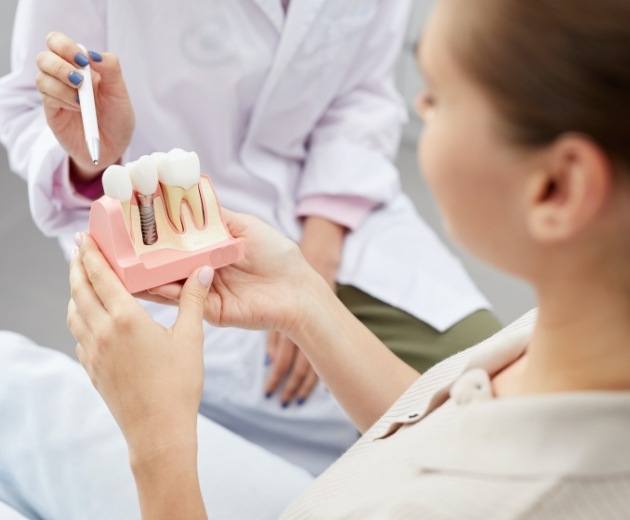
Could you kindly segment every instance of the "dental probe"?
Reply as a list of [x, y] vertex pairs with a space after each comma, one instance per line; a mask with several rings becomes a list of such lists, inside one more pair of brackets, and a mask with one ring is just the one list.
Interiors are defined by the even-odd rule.
[[[91, 71], [89, 64], [82, 68], [84, 78], [78, 90], [79, 101], [80, 103], [82, 120], [87, 148], [91, 159], [96, 166], [99, 162], [100, 156], [100, 137], [98, 127]], [[86, 49], [82, 44], [77, 45], [87, 54]]]

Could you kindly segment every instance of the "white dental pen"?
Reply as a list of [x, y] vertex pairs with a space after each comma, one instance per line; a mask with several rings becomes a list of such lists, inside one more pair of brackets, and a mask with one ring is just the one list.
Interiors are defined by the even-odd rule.
[[[85, 138], [87, 147], [90, 157], [95, 165], [99, 164], [100, 154], [100, 137], [98, 127], [91, 71], [89, 64], [82, 68], [83, 76], [83, 81], [78, 89], [78, 93]], [[82, 44], [77, 45], [87, 54], [86, 49]]]

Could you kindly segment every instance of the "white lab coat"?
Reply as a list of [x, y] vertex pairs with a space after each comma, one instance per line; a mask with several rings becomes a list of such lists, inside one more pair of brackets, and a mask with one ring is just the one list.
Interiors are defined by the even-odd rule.
[[[45, 34], [58, 29], [91, 49], [118, 54], [138, 120], [127, 158], [178, 147], [198, 152], [203, 171], [209, 174], [223, 206], [256, 215], [297, 241], [302, 231], [295, 210], [302, 199], [313, 196], [355, 196], [379, 204], [346, 239], [337, 281], [354, 286], [443, 330], [488, 304], [451, 253], [417, 215], [410, 200], [402, 192], [394, 161], [406, 112], [392, 80], [409, 13], [410, 0], [292, 0], [286, 20], [280, 0], [180, 0], [176, 2], [141, 0], [21, 0], [18, 8], [12, 48], [12, 73], [0, 81], [0, 137], [8, 149], [11, 168], [28, 181], [30, 205], [34, 220], [46, 235], [59, 237], [66, 252], [73, 248], [72, 233], [87, 228], [89, 201], [73, 192], [67, 177], [67, 157], [47, 127], [33, 79], [36, 74], [35, 55], [45, 47]], [[317, 472], [352, 441], [354, 431], [323, 387], [303, 407], [281, 410], [277, 402], [262, 399], [264, 333], [207, 328], [207, 373], [204, 401], [205, 413], [250, 439]], [[166, 324], [173, 320], [174, 310], [163, 308], [151, 312]], [[325, 427], [314, 430], [309, 426], [326, 415]], [[312, 443], [312, 457], [304, 456], [304, 446]]]

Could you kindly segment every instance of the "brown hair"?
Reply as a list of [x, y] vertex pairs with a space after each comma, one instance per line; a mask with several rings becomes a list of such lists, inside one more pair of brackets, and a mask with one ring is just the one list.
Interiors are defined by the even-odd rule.
[[455, 56], [470, 76], [486, 90], [500, 113], [508, 139], [519, 145], [536, 147], [548, 144], [564, 133], [575, 132], [584, 134], [596, 142], [615, 160], [630, 166], [630, 0], [459, 0], [458, 10], [467, 12], [456, 21], [453, 45]]

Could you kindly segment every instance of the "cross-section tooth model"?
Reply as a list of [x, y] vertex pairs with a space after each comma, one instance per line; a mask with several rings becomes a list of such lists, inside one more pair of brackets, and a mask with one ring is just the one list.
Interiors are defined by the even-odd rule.
[[166, 154], [154, 154], [154, 160], [157, 165], [157, 169], [168, 215], [171, 222], [180, 233], [184, 230], [181, 218], [181, 209], [182, 201], [186, 202], [191, 209], [197, 228], [201, 229], [204, 225], [203, 205], [199, 189], [200, 171], [200, 160], [195, 152], [186, 152], [180, 149], [174, 149]]
[[197, 153], [174, 149], [167, 153], [158, 152], [122, 166], [113, 164], [103, 174], [103, 186], [105, 195], [93, 203], [90, 212], [90, 233], [113, 268], [129, 291], [134, 293], [188, 277], [198, 266], [209, 265], [215, 269], [239, 261], [243, 255], [242, 244], [231, 236], [223, 220], [220, 206], [208, 177], [201, 175]]

